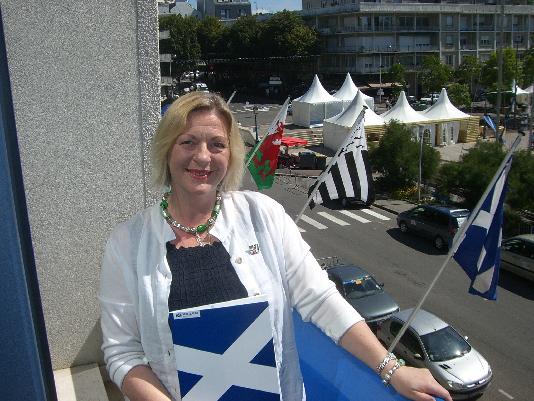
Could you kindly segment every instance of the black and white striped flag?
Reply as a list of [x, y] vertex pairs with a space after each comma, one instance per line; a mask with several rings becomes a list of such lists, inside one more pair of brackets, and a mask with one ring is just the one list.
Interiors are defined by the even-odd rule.
[[318, 178], [316, 182], [309, 190], [308, 195], [310, 196], [318, 184], [318, 188], [311, 198], [310, 205], [312, 209], [315, 203], [323, 203], [330, 200], [347, 198], [351, 198], [369, 205], [374, 202], [375, 196], [371, 170], [368, 155], [366, 139], [364, 129], [364, 109], [362, 111], [355, 122], [350, 133], [335, 154], [334, 159]]

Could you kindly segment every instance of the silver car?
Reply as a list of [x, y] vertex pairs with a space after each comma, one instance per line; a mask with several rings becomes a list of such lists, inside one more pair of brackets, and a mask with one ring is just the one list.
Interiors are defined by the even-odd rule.
[[502, 241], [501, 250], [501, 268], [509, 271], [530, 280], [534, 280], [534, 234], [525, 234], [509, 238]]
[[[397, 356], [404, 359], [408, 365], [428, 368], [436, 380], [449, 391], [453, 399], [466, 399], [482, 394], [492, 380], [492, 371], [488, 362], [454, 328], [436, 316], [424, 310], [420, 310], [394, 349]], [[403, 325], [407, 320], [413, 309], [408, 309], [397, 313], [378, 326], [377, 337], [387, 347], [391, 344]]]

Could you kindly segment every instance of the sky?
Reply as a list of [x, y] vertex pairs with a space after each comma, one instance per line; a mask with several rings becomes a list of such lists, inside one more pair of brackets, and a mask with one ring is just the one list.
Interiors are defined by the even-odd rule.
[[[263, 12], [263, 13], [270, 12], [275, 12], [280, 11], [284, 9], [291, 10], [302, 10], [302, 0], [250, 0], [252, 7], [252, 13]], [[196, 8], [196, 0], [189, 0], [189, 3], [193, 5], [194, 8]]]

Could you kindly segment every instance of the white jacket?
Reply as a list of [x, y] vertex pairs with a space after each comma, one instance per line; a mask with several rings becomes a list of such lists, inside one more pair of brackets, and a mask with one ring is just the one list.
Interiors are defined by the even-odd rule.
[[[310, 320], [337, 342], [347, 329], [363, 318], [344, 300], [310, 252], [310, 248], [302, 238], [298, 229], [281, 205], [270, 198], [257, 192], [237, 191], [223, 194], [222, 211], [211, 231], [222, 243], [230, 255], [233, 266], [249, 295], [267, 294], [274, 336], [276, 362], [278, 366], [282, 396], [285, 401], [299, 401], [304, 398], [302, 381], [293, 331], [292, 308], [296, 308], [305, 321]], [[171, 334], [168, 322], [168, 301], [171, 279], [171, 272], [166, 259], [166, 242], [175, 239], [174, 233], [161, 215], [158, 205], [143, 210], [114, 229], [107, 243], [102, 267], [99, 297], [102, 311], [101, 320], [104, 357], [110, 377], [120, 387], [129, 370], [140, 364], [148, 364], [175, 400], [181, 400]], [[249, 251], [253, 245], [259, 245], [259, 253]]]

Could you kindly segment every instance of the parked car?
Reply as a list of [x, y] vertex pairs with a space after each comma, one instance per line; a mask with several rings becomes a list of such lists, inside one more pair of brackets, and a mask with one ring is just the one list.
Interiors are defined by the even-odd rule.
[[435, 103], [438, 99], [440, 95], [440, 93], [429, 93], [429, 94], [422, 97], [421, 98], [420, 100], [425, 102], [429, 104], [431, 104]]
[[384, 284], [378, 283], [372, 275], [362, 268], [355, 265], [335, 264], [326, 268], [330, 280], [334, 282], [338, 290], [347, 301], [355, 308], [371, 327], [376, 326], [376, 323], [390, 316], [399, 310], [399, 306], [389, 294], [385, 292], [383, 288]]
[[410, 231], [428, 238], [432, 240], [435, 248], [439, 250], [447, 249], [450, 245], [458, 229], [468, 218], [470, 211], [466, 209], [460, 209], [452, 206], [434, 205], [420, 205], [401, 213], [397, 217], [397, 223], [400, 229], [404, 233]]
[[501, 248], [501, 267], [504, 269], [530, 280], [534, 280], [534, 234], [525, 234], [509, 238], [502, 241]]
[[[408, 365], [428, 368], [436, 380], [449, 391], [453, 399], [466, 399], [482, 394], [492, 381], [492, 370], [485, 358], [469, 344], [467, 337], [463, 337], [451, 326], [436, 316], [424, 310], [419, 310], [396, 346], [394, 351], [398, 357], [403, 358]], [[408, 309], [397, 313], [379, 325], [376, 337], [387, 347], [391, 344], [403, 325], [407, 320], [413, 309]]]

